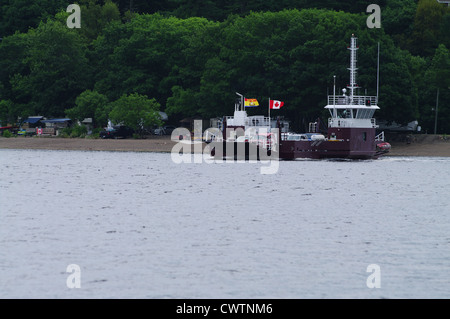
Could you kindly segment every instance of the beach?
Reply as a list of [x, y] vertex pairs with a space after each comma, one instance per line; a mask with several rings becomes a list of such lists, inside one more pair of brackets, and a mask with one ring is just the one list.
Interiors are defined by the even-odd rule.
[[[146, 152], [171, 152], [172, 149], [176, 142], [171, 141], [170, 136], [151, 136], [145, 139], [104, 139], [82, 138], [39, 137], [14, 137], [8, 138], [0, 137], [0, 149], [24, 149], [67, 150], [100, 151]], [[444, 157], [450, 157], [450, 139], [446, 139], [439, 135], [414, 135], [412, 139], [407, 141], [402, 138], [398, 138], [391, 140], [388, 139], [392, 146], [391, 150], [386, 156], [421, 156]]]
[[424, 134], [408, 135], [404, 135], [392, 136], [388, 136], [387, 141], [393, 146], [387, 156], [418, 156], [441, 157], [450, 157], [450, 139], [442, 135]]
[[105, 139], [83, 138], [71, 138], [49, 137], [26, 137], [0, 138], [0, 149], [26, 149], [61, 150], [105, 151], [141, 152], [170, 152], [176, 143], [171, 141], [170, 136], [154, 136], [144, 139]]

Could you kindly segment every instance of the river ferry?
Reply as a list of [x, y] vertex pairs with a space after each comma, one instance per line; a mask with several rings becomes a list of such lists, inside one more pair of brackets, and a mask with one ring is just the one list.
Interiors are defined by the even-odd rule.
[[[290, 160], [301, 158], [321, 159], [326, 158], [349, 159], [375, 159], [390, 151], [391, 145], [384, 141], [384, 133], [375, 133], [378, 127], [373, 116], [378, 107], [378, 96], [362, 96], [353, 94], [358, 87], [356, 82], [357, 68], [357, 38], [352, 34], [349, 47], [350, 55], [350, 83], [347, 88], [342, 90], [342, 95], [335, 94], [328, 96], [328, 102], [325, 107], [329, 112], [328, 127], [326, 135], [319, 133], [319, 123], [310, 123], [309, 132], [301, 134], [295, 133], [284, 133], [276, 134], [272, 133], [271, 122], [270, 118], [262, 116], [248, 117], [244, 107], [243, 98], [241, 103], [236, 102], [234, 116], [225, 118], [220, 126], [221, 132], [219, 141], [214, 135], [210, 138], [216, 143], [210, 155], [228, 157], [232, 155], [247, 159], [256, 157], [259, 159], [262, 154], [271, 156], [275, 151], [278, 158], [284, 160]], [[221, 152], [217, 152], [220, 148]]]

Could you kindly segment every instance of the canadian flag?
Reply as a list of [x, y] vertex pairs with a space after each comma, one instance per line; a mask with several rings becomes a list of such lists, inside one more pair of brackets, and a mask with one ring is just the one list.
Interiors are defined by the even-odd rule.
[[284, 104], [285, 103], [277, 100], [270, 100], [270, 109], [280, 109]]

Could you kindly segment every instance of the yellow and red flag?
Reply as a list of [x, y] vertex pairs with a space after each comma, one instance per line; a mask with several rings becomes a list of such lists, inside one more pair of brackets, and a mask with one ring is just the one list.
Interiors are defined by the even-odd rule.
[[258, 103], [257, 99], [249, 99], [245, 98], [244, 102], [244, 106], [247, 107], [255, 107], [259, 106], [259, 101]]

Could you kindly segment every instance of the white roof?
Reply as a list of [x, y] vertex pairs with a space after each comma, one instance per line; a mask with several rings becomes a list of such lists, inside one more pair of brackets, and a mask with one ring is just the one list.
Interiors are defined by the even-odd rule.
[[369, 106], [359, 105], [344, 105], [338, 104], [340, 105], [328, 105], [324, 107], [327, 109], [370, 109], [376, 110], [380, 109], [378, 106], [374, 105]]
[[159, 112], [160, 118], [162, 121], [167, 121], [168, 119], [168, 115], [164, 112]]

